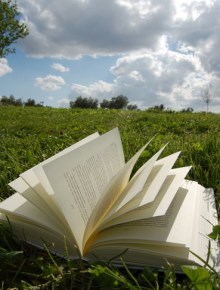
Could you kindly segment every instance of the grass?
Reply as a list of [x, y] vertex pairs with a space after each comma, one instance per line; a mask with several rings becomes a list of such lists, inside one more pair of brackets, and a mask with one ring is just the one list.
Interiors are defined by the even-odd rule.
[[[169, 143], [163, 154], [167, 155], [181, 150], [180, 158], [175, 165], [180, 166], [193, 165], [187, 178], [195, 180], [204, 186], [214, 188], [218, 209], [220, 202], [220, 125], [220, 115], [199, 113], [180, 113], [112, 110], [88, 110], [16, 107], [0, 107], [0, 198], [4, 199], [12, 193], [8, 185], [9, 182], [18, 177], [19, 174], [63, 149], [96, 131], [103, 133], [118, 126], [121, 134], [126, 160], [130, 158], [138, 149], [154, 136], [155, 138], [141, 157], [136, 168], [144, 162], [161, 148], [164, 144]], [[82, 261], [71, 261], [67, 258], [63, 260], [51, 255], [47, 247], [44, 252], [17, 241], [16, 237], [12, 235], [10, 228], [6, 228], [1, 225], [0, 230], [1, 237], [0, 244], [0, 278], [1, 284], [0, 289], [8, 289], [14, 287], [18, 289], [219, 289], [220, 276], [213, 271], [208, 271], [207, 267], [185, 268], [184, 275], [176, 275], [174, 266], [167, 263], [167, 267], [163, 273], [148, 268], [143, 271], [131, 272], [122, 261], [122, 268], [116, 269], [110, 264], [101, 263], [90, 265]]]

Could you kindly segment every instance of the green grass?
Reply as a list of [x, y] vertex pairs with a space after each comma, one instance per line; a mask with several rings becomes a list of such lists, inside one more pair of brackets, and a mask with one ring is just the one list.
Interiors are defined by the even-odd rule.
[[[149, 147], [145, 150], [136, 166], [138, 167], [161, 148], [164, 144], [169, 143], [163, 154], [167, 155], [178, 151], [182, 152], [175, 166], [193, 166], [187, 178], [195, 180], [204, 186], [214, 188], [218, 209], [220, 201], [220, 115], [197, 113], [179, 113], [113, 110], [84, 110], [20, 107], [0, 107], [0, 198], [4, 199], [12, 193], [8, 185], [9, 182], [16, 178], [24, 171], [97, 130], [101, 134], [117, 126], [120, 130], [126, 159], [127, 160], [150, 139], [155, 136]], [[0, 227], [1, 236], [0, 245], [0, 279], [2, 283], [0, 289], [6, 289], [10, 287], [18, 287], [18, 289], [77, 289], [107, 289], [157, 289], [159, 282], [161, 289], [189, 289], [195, 282], [194, 289], [212, 289], [219, 280], [219, 276], [215, 273], [210, 274], [205, 267], [197, 269], [193, 277], [189, 276], [195, 271], [191, 269], [190, 275], [176, 276], [174, 267], [168, 264], [166, 271], [162, 274], [148, 270], [131, 274], [124, 264], [121, 270], [101, 264], [92, 266], [80, 261], [76, 262], [61, 259], [50, 255], [48, 251], [41, 251], [20, 243], [12, 236], [10, 230]], [[199, 272], [208, 284], [207, 288], [199, 288], [201, 281], [193, 280]]]

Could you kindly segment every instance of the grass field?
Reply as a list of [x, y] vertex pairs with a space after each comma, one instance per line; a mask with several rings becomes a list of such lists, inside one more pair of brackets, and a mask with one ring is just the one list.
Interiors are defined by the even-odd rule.
[[[200, 113], [179, 113], [119, 110], [87, 110], [20, 107], [0, 107], [0, 198], [3, 199], [10, 195], [11, 191], [7, 184], [24, 171], [86, 136], [97, 131], [101, 134], [115, 127], [119, 127], [125, 154], [126, 161], [150, 139], [155, 136], [153, 140], [141, 156], [136, 168], [160, 149], [164, 144], [169, 143], [163, 154], [167, 155], [178, 151], [182, 151], [176, 166], [193, 166], [187, 178], [195, 180], [206, 187], [213, 187], [216, 195], [217, 206], [219, 207], [220, 199], [220, 115]], [[2, 284], [0, 289], [6, 289], [10, 287], [18, 287], [18, 289], [76, 289], [77, 284], [79, 289], [100, 289], [102, 280], [108, 281], [109, 288], [102, 289], [138, 289], [156, 289], [159, 278], [158, 273], [149, 272], [146, 274], [138, 273], [140, 280], [136, 281], [135, 277], [124, 266], [125, 275], [99, 264], [93, 270], [87, 265], [82, 265], [82, 261], [73, 267], [72, 261], [59, 262], [47, 252], [40, 252], [21, 244], [11, 236], [8, 229], [1, 227], [0, 258], [0, 280]], [[174, 269], [170, 266], [168, 271], [163, 275], [162, 283], [164, 288], [159, 289], [178, 289], [174, 287], [183, 287], [181, 283], [177, 282]], [[211, 275], [203, 267], [201, 270], [208, 280], [219, 281], [220, 279], [216, 273]], [[196, 289], [214, 289], [213, 283], [211, 288], [193, 288]], [[193, 279], [184, 284], [189, 286]], [[149, 286], [139, 286], [142, 282]], [[191, 288], [178, 288], [182, 289], [193, 289]]]

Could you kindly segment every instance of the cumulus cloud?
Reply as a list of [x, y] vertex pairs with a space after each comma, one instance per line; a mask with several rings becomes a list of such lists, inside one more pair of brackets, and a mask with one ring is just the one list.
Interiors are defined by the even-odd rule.
[[83, 55], [108, 55], [124, 53], [145, 49], [150, 49], [155, 50], [162, 35], [170, 36], [172, 45], [176, 45], [180, 44], [193, 47], [195, 52], [200, 56], [204, 66], [210, 71], [214, 70], [216, 74], [219, 74], [218, 50], [220, 42], [219, 34], [220, 26], [219, 18], [220, 8], [220, 2], [212, 0], [180, 0], [176, 1], [172, 0], [153, 0], [149, 1], [141, 0], [134, 1], [130, 0], [116, 0], [112, 1], [106, 0], [90, 0], [86, 1], [82, 0], [54, 0], [52, 6], [45, 0], [40, 1], [20, 0], [19, 7], [22, 12], [30, 30], [30, 35], [20, 43], [27, 54], [37, 57], [79, 58]]
[[219, 32], [220, 28], [219, 16], [220, 10], [220, 5], [219, 1], [198, 1], [191, 1], [188, 3], [184, 1], [185, 17], [175, 22], [175, 28], [172, 32], [172, 38], [179, 41], [178, 42], [186, 47], [189, 47], [194, 53], [198, 55], [203, 65], [207, 72], [215, 74], [220, 78], [220, 68], [218, 52], [218, 48], [220, 44]]
[[41, 77], [37, 77], [35, 80], [35, 85], [41, 88], [42, 90], [47, 91], [54, 91], [60, 89], [64, 84], [65, 86], [65, 82], [63, 78], [59, 76], [49, 75], [43, 78]]
[[114, 84], [107, 83], [103, 81], [97, 81], [99, 82], [95, 82], [95, 83], [88, 86], [77, 84], [73, 84], [72, 87], [71, 87], [75, 95], [80, 95], [84, 96], [89, 97], [89, 96], [97, 98], [97, 97], [100, 99], [104, 97], [110, 96], [114, 90]]
[[[178, 109], [192, 107], [203, 110], [203, 104], [201, 100], [201, 87], [204, 82], [215, 81], [215, 109], [220, 110], [219, 98], [220, 92], [220, 70], [219, 53], [220, 39], [219, 35], [220, 27], [219, 15], [220, 11], [220, 2], [216, 0], [132, 0], [62, 0], [54, 0], [52, 5], [46, 0], [37, 1], [25, 0], [19, 0], [19, 5], [30, 30], [30, 35], [20, 43], [26, 53], [31, 56], [73, 59], [78, 59], [86, 55], [98, 57], [105, 55], [117, 55], [118, 59], [115, 64], [110, 70], [114, 77], [113, 83], [98, 80], [88, 85], [83, 85], [79, 83], [73, 83], [70, 98], [80, 95], [102, 98], [110, 98], [119, 94], [128, 95], [130, 102], [135, 102], [144, 107], [156, 105], [163, 103], [167, 107], [174, 107]], [[46, 78], [36, 78], [36, 84], [45, 90], [55, 90], [66, 84], [61, 77], [47, 76]], [[54, 63], [52, 67], [61, 73], [69, 69], [58, 63]]]
[[69, 106], [70, 100], [67, 98], [63, 98], [59, 100], [58, 101], [58, 106], [64, 108], [70, 107]]
[[180, 110], [189, 107], [196, 107], [203, 111], [204, 105], [201, 96], [201, 88], [204, 83], [210, 81], [210, 76], [204, 69], [198, 57], [191, 54], [184, 54], [177, 51], [169, 51], [166, 41], [163, 40], [164, 46], [163, 51], [157, 52], [147, 51], [124, 56], [118, 59], [115, 65], [111, 67], [111, 71], [115, 78], [113, 82], [108, 84], [101, 82], [97, 82], [88, 86], [83, 86], [79, 84], [73, 84], [71, 97], [80, 95], [88, 97], [90, 96], [95, 97], [99, 96], [100, 99], [113, 97], [122, 94], [128, 97], [130, 102], [138, 104], [139, 107], [144, 108], [162, 104], [169, 108]]
[[12, 69], [8, 64], [7, 59], [3, 58], [0, 58], [0, 77], [13, 71]]
[[69, 70], [69, 68], [62, 65], [63, 64], [58, 63], [54, 63], [50, 66], [57, 71], [64, 73], [62, 72], [68, 72]]
[[40, 1], [20, 0], [19, 5], [26, 17], [30, 31], [30, 35], [22, 41], [21, 45], [28, 55], [40, 57], [45, 56], [54, 57], [78, 58], [83, 55], [104, 55], [127, 52], [141, 48], [154, 47], [158, 41], [158, 37], [168, 31], [170, 24], [169, 20], [173, 12], [174, 7], [171, 0], [137, 1], [122, 1], [96, 0], [90, 1], [74, 0], [54, 0], [52, 6], [45, 0]]

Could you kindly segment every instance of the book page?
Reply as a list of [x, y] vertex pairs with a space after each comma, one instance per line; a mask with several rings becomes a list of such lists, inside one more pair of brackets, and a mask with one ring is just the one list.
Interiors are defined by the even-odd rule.
[[[216, 211], [215, 197], [213, 189], [209, 188], [205, 188], [199, 184], [198, 186], [197, 193], [197, 197], [198, 201], [196, 206], [197, 218], [195, 216], [194, 221], [193, 233], [193, 238], [191, 238], [191, 251], [200, 257], [202, 257], [206, 260], [208, 253], [208, 247], [210, 241], [211, 249], [209, 263], [212, 266], [215, 262], [219, 262], [219, 249], [216, 241], [211, 240], [208, 236], [213, 230], [213, 225], [218, 225], [217, 209]], [[192, 258], [197, 259], [195, 255], [191, 254]]]
[[[40, 186], [39, 185], [40, 182], [36, 175], [34, 171], [37, 167], [41, 167], [46, 164], [54, 160], [63, 156], [68, 153], [93, 140], [99, 137], [99, 135], [96, 131], [96, 133], [90, 135], [76, 143], [63, 150], [47, 159], [42, 162], [34, 167], [20, 174], [20, 176], [24, 181], [24, 182], [19, 178], [9, 183], [9, 187], [10, 186], [25, 197], [25, 198], [31, 202], [36, 206], [40, 208], [42, 208], [51, 211], [51, 210], [57, 212], [54, 208], [55, 204], [50, 204], [50, 200], [45, 192], [45, 190]], [[39, 190], [37, 191], [38, 186]]]
[[[76, 143], [63, 150], [47, 159], [42, 162], [34, 167], [20, 174], [20, 177], [8, 184], [10, 187], [23, 196], [31, 203], [37, 207], [41, 211], [42, 211], [48, 215], [48, 219], [51, 218], [55, 219], [57, 224], [59, 224], [64, 228], [70, 228], [64, 217], [60, 209], [47, 193], [44, 187], [43, 187], [35, 173], [37, 167], [41, 168], [42, 165], [51, 162], [51, 161], [61, 157], [66, 154], [95, 139], [99, 137], [99, 135], [96, 131], [96, 133], [90, 135]], [[70, 229], [69, 230], [71, 233]]]
[[[134, 166], [141, 154], [149, 143], [150, 141], [138, 151], [121, 169], [113, 178], [109, 183], [107, 188], [94, 209], [87, 225], [84, 237], [83, 245], [87, 244], [89, 237], [92, 241], [94, 235], [96, 234], [97, 230], [106, 216], [107, 216], [111, 209], [120, 197], [128, 183], [130, 176]], [[90, 234], [93, 233], [93, 236]]]
[[[93, 242], [94, 246], [97, 244], [102, 244], [102, 242], [110, 244], [119, 241], [124, 241], [125, 244], [130, 242], [141, 243], [145, 242], [151, 244], [155, 244], [155, 243], [163, 245], [172, 244], [177, 246], [182, 245], [188, 246], [189, 242], [189, 237], [188, 233], [192, 231], [193, 224], [190, 219], [194, 213], [195, 203], [196, 199], [192, 197], [195, 195], [194, 188], [194, 182], [189, 184], [185, 184], [179, 189], [172, 202], [166, 214], [162, 216], [153, 217], [118, 225], [102, 231], [99, 234]], [[85, 249], [89, 252], [89, 247]]]
[[141, 201], [144, 197], [141, 194], [137, 196], [137, 198], [132, 200], [122, 208], [113, 215], [110, 219], [105, 221], [102, 226], [101, 229], [122, 223], [138, 220], [144, 219], [146, 218], [165, 215], [176, 193], [183, 183], [185, 177], [189, 171], [191, 167], [185, 167], [183, 168], [171, 169], [165, 180], [154, 201], [143, 206], [140, 205]]
[[[34, 205], [40, 210], [49, 215], [54, 215], [54, 213], [48, 204], [48, 202], [45, 202], [45, 200], [41, 198], [41, 196], [28, 184], [27, 183], [23, 178], [20, 177], [16, 179], [9, 183], [9, 186], [17, 192], [24, 197], [31, 203]], [[25, 175], [29, 181], [29, 183], [33, 185], [33, 181], [31, 182], [35, 176], [34, 177], [29, 175], [28, 178], [25, 173]], [[27, 171], [30, 172], [32, 171]]]
[[[42, 203], [44, 204], [42, 208], [39, 210], [46, 210], [47, 215], [52, 216], [60, 223], [66, 228], [69, 228], [69, 226], [65, 219], [65, 218], [59, 206], [54, 201], [50, 196], [38, 177], [35, 172], [37, 169], [40, 173], [42, 169], [40, 164], [30, 169], [20, 175], [24, 181], [29, 186], [30, 190], [23, 193], [19, 191], [19, 193], [23, 195], [26, 199], [34, 205], [39, 208]], [[69, 231], [71, 232], [70, 228]]]
[[215, 226], [219, 224], [218, 218], [218, 214], [216, 205], [215, 196], [214, 190], [212, 188], [208, 188], [204, 189], [200, 184], [201, 189], [203, 193], [202, 196], [203, 212], [207, 213], [207, 215], [206, 216], [202, 216], [202, 221], [201, 219], [202, 224], [200, 225], [201, 229], [201, 232], [203, 232], [203, 237], [205, 237], [205, 239], [204, 243], [206, 247], [206, 255], [207, 253], [207, 247], [208, 241], [210, 241], [211, 257], [210, 255], [209, 264], [214, 267], [215, 267], [215, 269], [219, 271], [220, 267], [220, 249], [218, 241], [211, 239], [206, 235], [209, 235], [213, 230], [213, 226]]
[[109, 182], [116, 173], [121, 169], [124, 164], [124, 156], [120, 136], [117, 128], [105, 134], [64, 155], [41, 166], [37, 166], [34, 171], [40, 182], [50, 197], [63, 214], [71, 229], [75, 236], [79, 248], [82, 250], [82, 241], [84, 232], [89, 219], [100, 197], [104, 192]]
[[[110, 216], [117, 211], [119, 211], [124, 205], [128, 203], [132, 200], [142, 191], [147, 179], [149, 176], [156, 161], [162, 152], [164, 150], [165, 146], [160, 150], [153, 156], [138, 170], [128, 183], [124, 190], [117, 201], [115, 202], [108, 215], [105, 219], [108, 217], [112, 217]], [[146, 148], [147, 144], [145, 147]]]
[[[104, 222], [109, 221], [114, 218], [127, 212], [145, 205], [146, 204], [151, 204], [156, 197], [166, 178], [169, 173], [169, 171], [178, 157], [179, 152], [176, 153], [157, 161], [156, 160], [161, 153], [164, 148], [162, 148], [159, 152], [152, 157], [143, 167], [143, 170], [139, 170], [139, 174], [136, 174], [131, 180], [121, 196], [120, 200], [116, 202], [114, 206], [109, 213]], [[187, 168], [187, 173], [189, 170]]]
[[62, 236], [66, 236], [72, 240], [73, 240], [73, 236], [68, 233], [65, 229], [66, 228], [61, 227], [57, 221], [42, 212], [36, 207], [29, 202], [23, 197], [19, 194], [15, 193], [0, 203], [0, 212], [5, 214], [6, 215], [15, 216], [13, 217], [19, 220], [22, 219], [27, 223], [40, 226], [40, 227], [44, 227], [49, 230], [53, 231], [58, 234], [61, 234]]
[[7, 226], [9, 226], [13, 233], [17, 238], [22, 240], [37, 247], [42, 249], [46, 247], [52, 252], [61, 256], [66, 257], [67, 249], [69, 256], [74, 257], [79, 257], [77, 250], [74, 246], [75, 244], [74, 240], [70, 240], [67, 236], [51, 228], [46, 226], [39, 223], [34, 223], [28, 219], [23, 216], [18, 215], [14, 212], [7, 211], [4, 213], [0, 213], [0, 219], [1, 223], [3, 223]]
[[153, 202], [167, 175], [167, 174], [174, 164], [178, 157], [180, 153], [181, 152], [178, 152], [163, 158], [155, 162], [155, 166], [159, 167], [159, 168], [158, 172], [156, 169], [156, 175], [152, 174], [148, 180], [147, 180], [145, 185], [146, 189], [146, 193], [140, 204], [140, 206], [141, 206], [148, 203]]
[[[57, 226], [58, 228], [58, 226], [62, 229], [66, 228], [66, 232], [68, 229], [71, 236], [73, 234], [69, 228], [69, 227], [68, 223], [66, 223], [62, 213], [59, 210], [47, 194], [47, 193], [42, 187], [40, 183], [35, 184], [34, 181], [36, 177], [37, 176], [33, 175], [33, 170], [29, 170], [25, 172], [24, 177], [27, 178], [32, 187], [24, 181], [24, 179], [20, 177], [10, 183], [10, 185], [13, 189], [17, 191], [16, 194], [20, 194], [23, 199], [25, 198], [30, 204], [38, 209], [43, 215], [46, 220], [50, 220], [51, 219], [55, 221]], [[30, 217], [32, 217], [31, 211], [30, 213]], [[42, 195], [45, 198], [41, 198]]]
[[[114, 206], [109, 213], [104, 222], [109, 221], [115, 216], [118, 216], [117, 212], [124, 213], [128, 211], [133, 209], [138, 206], [142, 206], [153, 202], [157, 195], [170, 170], [179, 156], [180, 152], [175, 153], [171, 155], [156, 161], [159, 156], [164, 148], [162, 148], [159, 152], [152, 157], [138, 172], [133, 178], [125, 189], [119, 200], [115, 202]], [[147, 165], [149, 161], [149, 166]]]

